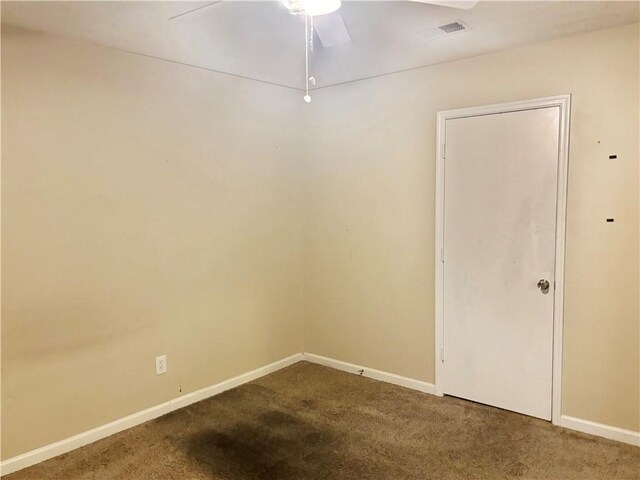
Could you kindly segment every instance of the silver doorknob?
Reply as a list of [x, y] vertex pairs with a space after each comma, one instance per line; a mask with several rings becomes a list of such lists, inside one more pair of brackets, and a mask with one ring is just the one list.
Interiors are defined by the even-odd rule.
[[537, 284], [537, 286], [541, 291], [543, 294], [547, 294], [549, 290], [550, 285], [549, 281], [545, 279], [541, 279]]

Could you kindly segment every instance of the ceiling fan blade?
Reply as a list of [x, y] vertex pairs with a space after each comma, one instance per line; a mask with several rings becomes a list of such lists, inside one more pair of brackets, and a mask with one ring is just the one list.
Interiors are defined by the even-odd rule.
[[479, 0], [410, 0], [414, 2], [430, 4], [441, 6], [450, 7], [461, 9], [471, 9], [479, 3]]
[[225, 0], [217, 0], [207, 4], [199, 6], [181, 13], [173, 16], [168, 19], [169, 21], [179, 18], [193, 13], [200, 10], [216, 5], [221, 3]]
[[338, 46], [350, 42], [351, 38], [346, 27], [343, 17], [339, 12], [335, 12], [329, 14], [313, 17], [313, 21], [314, 29], [320, 40], [324, 48]]

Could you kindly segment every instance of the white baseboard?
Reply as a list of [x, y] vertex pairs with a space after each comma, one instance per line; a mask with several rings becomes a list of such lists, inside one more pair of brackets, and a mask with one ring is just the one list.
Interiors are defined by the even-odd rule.
[[[244, 384], [303, 360], [377, 380], [401, 386], [426, 393], [436, 395], [435, 385], [430, 383], [309, 353], [299, 353], [219, 383], [185, 395], [62, 440], [8, 459], [0, 463], [0, 475], [6, 475], [68, 452], [132, 427]], [[640, 447], [640, 433], [576, 418], [562, 415], [558, 426], [630, 444]]]
[[422, 392], [434, 395], [436, 394], [435, 384], [413, 379], [395, 374], [345, 362], [333, 359], [310, 353], [303, 352], [303, 360], [351, 373], [361, 375], [365, 377], [397, 385]]
[[[308, 361], [350, 373], [357, 374], [377, 380], [398, 385], [430, 394], [436, 395], [436, 388], [433, 384], [374, 369], [369, 368], [305, 352], [302, 359]], [[618, 441], [640, 447], [640, 432], [633, 431], [567, 416], [562, 414], [558, 426]]]
[[216, 384], [179, 397], [149, 408], [62, 440], [5, 460], [0, 463], [0, 475], [6, 475], [68, 452], [168, 413], [236, 387], [301, 361], [303, 356], [300, 352], [291, 356]]
[[573, 430], [622, 442], [640, 447], [640, 432], [633, 431], [581, 419], [565, 415], [561, 415], [560, 419], [559, 426]]

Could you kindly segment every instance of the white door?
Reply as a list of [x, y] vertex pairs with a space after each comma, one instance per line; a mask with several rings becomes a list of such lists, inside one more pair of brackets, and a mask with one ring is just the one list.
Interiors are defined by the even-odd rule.
[[444, 324], [444, 393], [545, 419], [551, 420], [555, 238], [560, 116], [559, 106], [446, 120], [445, 129], [444, 192], [444, 275], [443, 288]]

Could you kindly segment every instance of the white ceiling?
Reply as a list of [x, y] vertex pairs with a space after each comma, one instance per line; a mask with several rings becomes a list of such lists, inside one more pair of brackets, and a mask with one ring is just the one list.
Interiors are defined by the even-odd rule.
[[[170, 18], [211, 2], [174, 2], [80, 1], [64, 2], [2, 1], [2, 23], [85, 40], [125, 50], [290, 87], [302, 88], [304, 84], [304, 23], [301, 17], [290, 15], [280, 2], [225, 1], [170, 20]], [[545, 40], [639, 21], [640, 1], [573, 1], [495, 2], [483, 0], [470, 11], [404, 1], [343, 1], [342, 15], [352, 40], [349, 44], [324, 49], [316, 38], [312, 68], [318, 87], [449, 61]], [[429, 41], [419, 32], [459, 19], [470, 27], [469, 31]]]

